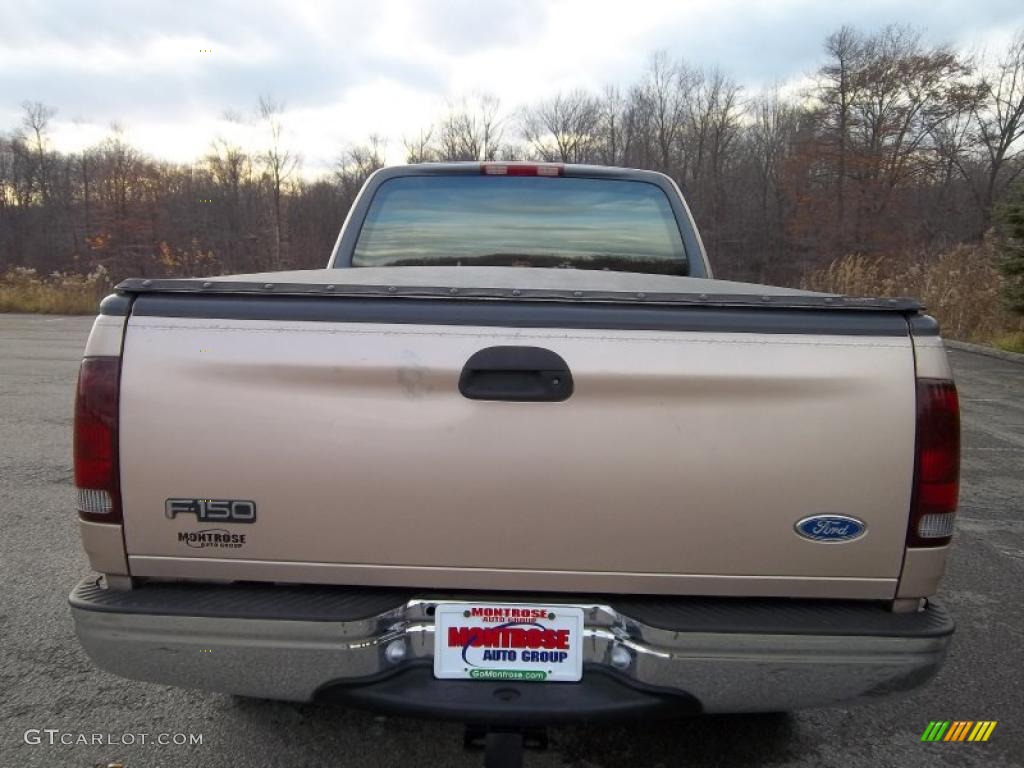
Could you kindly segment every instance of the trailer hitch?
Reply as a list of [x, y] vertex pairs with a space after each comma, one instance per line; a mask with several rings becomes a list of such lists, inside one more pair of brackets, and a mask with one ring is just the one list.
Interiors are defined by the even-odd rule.
[[524, 750], [542, 751], [548, 748], [548, 736], [545, 728], [526, 728], [467, 725], [464, 737], [464, 748], [471, 750], [484, 750], [484, 768], [523, 768]]

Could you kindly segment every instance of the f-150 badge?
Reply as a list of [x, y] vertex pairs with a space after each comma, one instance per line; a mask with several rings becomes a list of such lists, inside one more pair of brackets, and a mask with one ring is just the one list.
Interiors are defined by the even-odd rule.
[[800, 536], [814, 541], [825, 542], [845, 542], [854, 540], [864, 535], [867, 525], [862, 521], [852, 517], [841, 515], [816, 515], [799, 520], [794, 526], [795, 530]]
[[246, 500], [199, 499], [170, 498], [165, 501], [165, 517], [173, 520], [178, 514], [194, 514], [199, 522], [244, 523], [254, 523], [256, 519], [256, 507], [254, 501]]

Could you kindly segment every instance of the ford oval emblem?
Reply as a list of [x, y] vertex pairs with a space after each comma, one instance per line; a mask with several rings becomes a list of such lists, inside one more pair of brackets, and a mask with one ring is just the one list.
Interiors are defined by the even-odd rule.
[[845, 542], [857, 539], [864, 535], [867, 526], [863, 521], [849, 516], [841, 515], [816, 515], [799, 520], [795, 525], [795, 530], [800, 536], [814, 541], [825, 542]]

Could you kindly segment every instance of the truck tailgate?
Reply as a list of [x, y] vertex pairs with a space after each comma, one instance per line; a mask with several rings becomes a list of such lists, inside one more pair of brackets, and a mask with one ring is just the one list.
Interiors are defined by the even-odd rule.
[[[125, 536], [132, 575], [147, 576], [486, 589], [876, 598], [892, 597], [902, 562], [914, 460], [915, 378], [913, 349], [903, 316], [889, 315], [885, 333], [855, 330], [798, 332], [769, 320], [754, 328], [710, 322], [716, 310], [706, 309], [697, 329], [558, 327], [515, 327], [467, 321], [430, 323], [284, 319], [279, 312], [243, 319], [222, 300], [192, 295], [188, 312], [163, 312], [160, 297], [143, 295], [129, 319], [123, 350], [120, 447]], [[562, 403], [469, 400], [459, 392], [459, 375], [472, 354], [492, 346], [536, 346], [560, 354], [571, 370], [576, 390]], [[168, 499], [248, 500], [256, 504], [254, 522], [201, 522], [196, 514], [165, 514]], [[810, 515], [849, 515], [866, 523], [865, 535], [842, 543], [814, 541], [796, 534], [794, 524]], [[252, 298], [249, 306], [302, 299]]]

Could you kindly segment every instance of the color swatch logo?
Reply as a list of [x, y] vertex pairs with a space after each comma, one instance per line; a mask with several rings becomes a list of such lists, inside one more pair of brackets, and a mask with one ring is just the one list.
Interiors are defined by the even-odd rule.
[[936, 742], [940, 741], [955, 742], [961, 742], [965, 741], [978, 742], [988, 741], [998, 721], [930, 721], [921, 737], [922, 742]]

